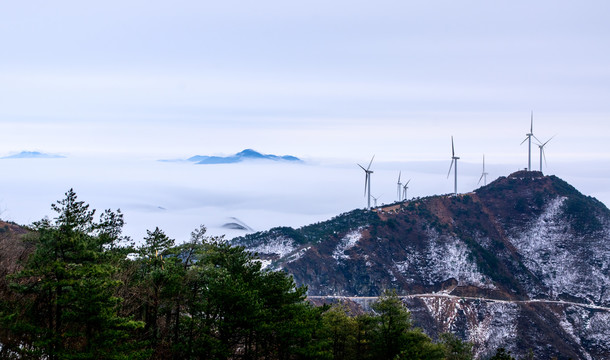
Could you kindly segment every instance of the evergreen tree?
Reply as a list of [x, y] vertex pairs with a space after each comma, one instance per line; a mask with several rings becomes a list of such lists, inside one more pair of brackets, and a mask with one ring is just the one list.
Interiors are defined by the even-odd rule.
[[358, 326], [356, 318], [349, 316], [348, 311], [344, 305], [340, 304], [335, 304], [328, 310], [322, 314], [322, 320], [325, 337], [329, 340], [327, 345], [330, 350], [331, 358], [335, 360], [352, 359], [356, 359], [356, 346]]
[[356, 317], [355, 351], [356, 355], [355, 359], [360, 360], [368, 360], [373, 359], [374, 354], [373, 352], [377, 321], [376, 317], [368, 313], [364, 313]]
[[449, 333], [444, 333], [440, 335], [441, 344], [445, 347], [445, 355], [447, 360], [471, 360], [475, 358], [472, 351], [472, 344], [468, 342], [463, 341], [453, 334]]
[[[71, 188], [65, 198], [51, 206], [58, 216], [52, 221], [47, 218], [33, 224], [34, 234], [29, 240], [35, 245], [35, 250], [24, 265], [23, 270], [14, 275], [12, 285], [14, 290], [22, 296], [20, 312], [14, 314], [11, 326], [23, 339], [17, 351], [24, 357], [41, 357], [51, 359], [115, 359], [126, 358], [125, 351], [133, 345], [127, 338], [129, 331], [139, 327], [140, 323], [118, 316], [117, 309], [121, 299], [113, 295], [119, 284], [115, 277], [117, 270], [115, 252], [110, 250], [120, 242], [120, 228], [123, 223], [121, 214], [107, 211], [99, 224], [94, 221], [94, 210], [89, 210], [89, 205], [79, 200]], [[137, 358], [138, 351], [130, 351], [131, 356]]]
[[404, 337], [404, 342], [401, 349], [400, 354], [396, 359], [405, 360], [439, 360], [446, 359], [445, 354], [445, 347], [441, 344], [433, 343], [431, 339], [419, 329], [408, 330]]
[[168, 256], [174, 244], [174, 240], [169, 238], [163, 231], [156, 227], [154, 231], [147, 230], [147, 235], [144, 239], [144, 244], [139, 248], [140, 260], [139, 285], [142, 291], [137, 292], [141, 295], [140, 302], [145, 324], [145, 338], [156, 345], [160, 337], [159, 329], [160, 315], [162, 308], [167, 305], [164, 301], [164, 296], [173, 279], [172, 275], [176, 268], [175, 264], [176, 258]]
[[371, 306], [375, 314], [375, 326], [373, 334], [373, 359], [398, 359], [427, 360], [444, 359], [445, 355], [445, 349], [443, 345], [433, 343], [431, 339], [419, 329], [414, 329], [409, 312], [397, 295], [395, 291], [385, 291], [383, 295]]
[[374, 344], [377, 358], [394, 359], [400, 352], [407, 339], [407, 333], [412, 327], [412, 323], [410, 318], [410, 314], [402, 302], [398, 297], [395, 291], [386, 290], [382, 296], [371, 306], [376, 315], [377, 324], [376, 324]]

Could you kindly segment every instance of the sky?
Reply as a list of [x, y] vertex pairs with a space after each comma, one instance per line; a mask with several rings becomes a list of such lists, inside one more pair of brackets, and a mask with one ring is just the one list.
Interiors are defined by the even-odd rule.
[[[413, 180], [413, 197], [452, 192], [453, 184], [448, 178], [452, 135], [460, 162], [459, 192], [476, 189], [484, 153], [491, 180], [527, 166], [527, 144], [519, 145], [529, 131], [532, 112], [536, 137], [543, 141], [555, 136], [546, 149], [548, 173], [556, 174], [584, 192], [610, 204], [606, 183], [610, 172], [610, 26], [607, 21], [610, 3], [603, 1], [339, 1], [114, 1], [34, 1], [0, 2], [0, 157], [28, 150], [63, 155], [65, 159], [0, 159], [0, 217], [25, 224], [50, 214], [50, 204], [71, 187], [95, 208], [122, 208], [132, 237], [137, 238], [156, 224], [178, 239], [184, 239], [200, 222], [221, 233], [217, 225], [234, 215], [258, 230], [283, 224], [297, 226], [321, 220], [364, 205], [362, 172], [354, 163], [366, 164], [374, 154], [373, 192], [384, 202], [392, 202], [399, 170]], [[290, 154], [307, 160], [304, 165], [252, 164], [207, 167], [181, 163], [159, 163], [158, 159], [183, 159], [195, 155], [229, 155], [247, 148], [278, 155]], [[533, 163], [538, 167], [538, 148], [534, 146]]]

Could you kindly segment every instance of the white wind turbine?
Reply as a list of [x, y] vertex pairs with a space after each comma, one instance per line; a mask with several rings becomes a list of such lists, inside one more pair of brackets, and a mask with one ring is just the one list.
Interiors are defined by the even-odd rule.
[[408, 185], [410, 183], [411, 179], [409, 179], [405, 185], [403, 187], [403, 198], [406, 202], [407, 199], [407, 195]]
[[530, 131], [527, 135], [526, 133], [526, 138], [522, 141], [521, 145], [526, 141], [528, 141], [528, 171], [531, 171], [531, 145], [532, 137], [538, 141], [539, 141], [535, 136], [533, 133], [533, 112], [532, 110], [531, 117], [531, 124]]
[[484, 180], [484, 185], [488, 184], [487, 183], [487, 175], [489, 175], [485, 170], [485, 155], [483, 155], [483, 167], [481, 176], [477, 184], [477, 185], [480, 184], [481, 180]]
[[372, 199], [373, 198], [374, 202], [374, 206], [376, 209], [377, 205], [377, 203], [378, 199], [382, 196], [381, 195], [377, 197], [371, 195]]
[[371, 194], [370, 190], [371, 184], [370, 174], [374, 173], [373, 172], [370, 168], [372, 164], [373, 160], [375, 156], [373, 156], [367, 168], [366, 169], [362, 166], [360, 164], [356, 164], [364, 171], [365, 171], [365, 188], [364, 192], [366, 197], [368, 192], [367, 210], [371, 208]]
[[453, 136], [451, 137], [452, 141], [452, 160], [449, 171], [447, 177], [448, 179], [451, 172], [451, 170], [455, 162], [454, 173], [454, 192], [456, 196], [457, 194], [457, 160], [461, 158], [455, 156], [454, 145]]
[[542, 172], [543, 168], [543, 163], [542, 165], [543, 159], [544, 156], [545, 165], [546, 163], [546, 158], [544, 150], [544, 147], [556, 136], [554, 136], [552, 137], [544, 143], [542, 144], [537, 144], [539, 148], [540, 152], [540, 172]]
[[401, 181], [401, 172], [400, 170], [397, 185], [397, 191], [398, 201], [400, 202], [402, 200], [401, 195], [402, 184]]

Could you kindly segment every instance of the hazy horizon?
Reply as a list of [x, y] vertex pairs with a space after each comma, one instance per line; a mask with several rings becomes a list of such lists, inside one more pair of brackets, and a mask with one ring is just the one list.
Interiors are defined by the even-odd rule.
[[[527, 144], [519, 145], [529, 131], [532, 110], [535, 135], [542, 143], [555, 135], [546, 148], [548, 167], [544, 171], [561, 177], [583, 192], [610, 204], [606, 183], [610, 175], [610, 51], [608, 47], [610, 3], [601, 0], [488, 3], [472, 1], [401, 2], [392, 0], [290, 3], [274, 0], [239, 2], [110, 0], [100, 3], [66, 0], [0, 3], [0, 42], [3, 46], [0, 69], [0, 158], [26, 150], [66, 156], [62, 159], [0, 159], [0, 212], [19, 223], [28, 223], [50, 213], [50, 205], [73, 186], [82, 199], [98, 209], [120, 207], [125, 213], [128, 233], [139, 239], [149, 226], [166, 227], [170, 236], [183, 239], [201, 222], [212, 229], [232, 215], [259, 230], [279, 224], [300, 225], [363, 206], [363, 177], [355, 163], [367, 163], [374, 154], [373, 193], [386, 203], [393, 197], [399, 170], [412, 181], [413, 194], [429, 195], [452, 192], [454, 184], [445, 178], [450, 164], [451, 136], [455, 138], [456, 155], [461, 157], [459, 192], [472, 191], [478, 181], [483, 153], [492, 178], [527, 167]], [[236, 153], [246, 148], [278, 155], [294, 155], [308, 162], [294, 168], [274, 165], [205, 168], [187, 164], [161, 164], [155, 160]], [[533, 145], [532, 168], [538, 168], [538, 147]]]

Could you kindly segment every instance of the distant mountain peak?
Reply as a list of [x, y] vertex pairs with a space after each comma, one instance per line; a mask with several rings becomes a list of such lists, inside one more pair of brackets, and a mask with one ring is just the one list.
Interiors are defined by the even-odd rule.
[[65, 156], [55, 154], [41, 153], [43, 152], [33, 151], [22, 151], [19, 153], [3, 157], [1, 158], [4, 159], [27, 159], [36, 158], [40, 159], [42, 158], [46, 159], [55, 158], [65, 158]]
[[240, 152], [236, 154], [236, 156], [247, 157], [262, 157], [266, 156], [252, 149], [245, 149]]
[[270, 154], [263, 154], [255, 150], [247, 148], [233, 155], [225, 156], [218, 156], [196, 155], [189, 158], [186, 160], [200, 164], [227, 164], [236, 163], [248, 160], [265, 160], [280, 161], [299, 162], [303, 161], [294, 156], [288, 155], [282, 155], [282, 156]]

